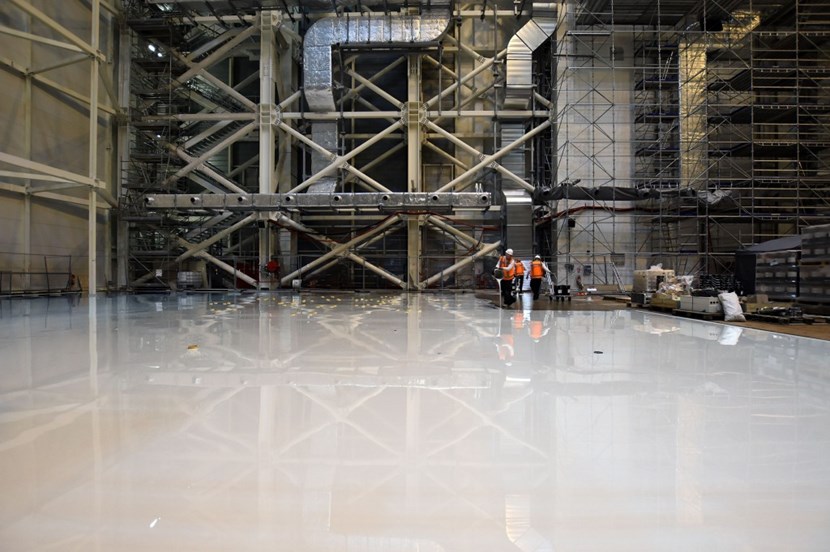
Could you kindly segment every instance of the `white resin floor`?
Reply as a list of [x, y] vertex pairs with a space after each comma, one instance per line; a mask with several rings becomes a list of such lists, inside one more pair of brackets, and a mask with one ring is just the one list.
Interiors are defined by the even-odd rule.
[[93, 299], [0, 299], [0, 551], [36, 551], [410, 551], [414, 552], [567, 551], [830, 551], [830, 343], [631, 310], [609, 312], [500, 310], [471, 295], [304, 294], [125, 296]]

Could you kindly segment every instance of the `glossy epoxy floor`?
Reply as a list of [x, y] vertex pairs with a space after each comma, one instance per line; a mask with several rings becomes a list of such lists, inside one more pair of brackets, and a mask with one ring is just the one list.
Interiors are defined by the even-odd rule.
[[0, 551], [477, 551], [830, 551], [830, 343], [636, 311], [588, 312], [500, 310], [470, 295], [232, 295], [128, 296], [79, 301], [71, 298], [0, 300]]

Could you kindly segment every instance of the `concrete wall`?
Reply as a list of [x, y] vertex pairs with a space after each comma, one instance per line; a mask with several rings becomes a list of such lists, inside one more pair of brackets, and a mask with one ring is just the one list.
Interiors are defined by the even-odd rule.
[[[88, 56], [82, 53], [7, 34], [0, 34], [0, 152], [19, 157], [83, 176], [89, 176], [89, 106], [87, 102], [72, 95], [89, 98], [91, 62]], [[44, 264], [51, 271], [68, 271], [71, 258], [71, 270], [86, 284], [88, 277], [88, 188], [84, 186], [64, 187], [35, 195], [22, 193], [44, 187], [46, 183], [0, 175], [0, 271], [45, 271]], [[32, 0], [30, 4], [86, 43], [91, 41], [91, 9], [83, 3]], [[114, 159], [114, 117], [99, 109], [97, 140], [97, 178], [106, 182], [108, 190], [114, 194], [117, 169]], [[104, 75], [112, 84], [117, 62], [117, 25], [110, 13], [101, 8], [100, 49], [107, 61], [100, 64], [99, 103], [103, 106], [114, 105], [104, 84]], [[69, 41], [40, 20], [8, 2], [1, 2], [0, 7], [0, 25], [22, 32], [64, 43]], [[100, 286], [112, 277], [107, 257], [109, 206], [99, 198], [97, 243], [95, 249], [98, 255], [97, 276]], [[12, 287], [43, 287], [38, 279], [16, 278]], [[11, 164], [0, 163], [0, 171], [33, 172]], [[61, 67], [56, 66], [74, 59], [80, 60]], [[7, 289], [9, 281], [3, 281], [0, 286]]]

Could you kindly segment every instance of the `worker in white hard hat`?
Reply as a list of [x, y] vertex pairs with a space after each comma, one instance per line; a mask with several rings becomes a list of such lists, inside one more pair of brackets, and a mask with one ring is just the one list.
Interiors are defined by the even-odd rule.
[[513, 295], [513, 282], [515, 275], [515, 261], [513, 258], [513, 250], [508, 248], [498, 261], [497, 268], [501, 269], [501, 279], [499, 280], [500, 290], [504, 307], [509, 307], [517, 301]]
[[550, 270], [541, 258], [540, 254], [535, 256], [531, 262], [530, 273], [530, 285], [533, 296], [533, 300], [538, 300], [540, 292], [542, 280], [546, 274], [550, 274]]

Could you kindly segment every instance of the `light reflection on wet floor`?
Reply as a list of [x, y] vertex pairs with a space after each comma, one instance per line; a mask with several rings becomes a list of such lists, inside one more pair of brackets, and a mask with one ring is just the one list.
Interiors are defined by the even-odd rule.
[[623, 309], [608, 312], [501, 310], [468, 294], [285, 294], [117, 296], [90, 301], [62, 298], [0, 301], [0, 481], [4, 490], [0, 511], [0, 547], [4, 550], [417, 550], [421, 551], [678, 550], [830, 550], [830, 343]]

